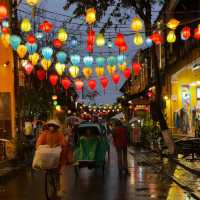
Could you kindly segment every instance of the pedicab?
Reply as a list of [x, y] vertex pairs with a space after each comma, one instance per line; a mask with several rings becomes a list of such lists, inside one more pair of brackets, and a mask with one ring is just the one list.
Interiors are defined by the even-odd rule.
[[74, 153], [75, 161], [75, 172], [78, 176], [81, 168], [96, 169], [101, 168], [104, 175], [105, 168], [106, 154], [109, 148], [109, 144], [107, 140], [107, 138], [104, 131], [102, 130], [100, 125], [93, 123], [81, 123], [77, 128], [75, 135], [75, 149]]

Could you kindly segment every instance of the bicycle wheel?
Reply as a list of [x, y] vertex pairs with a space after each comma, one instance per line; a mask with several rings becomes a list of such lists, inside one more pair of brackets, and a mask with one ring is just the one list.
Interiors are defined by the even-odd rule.
[[49, 200], [56, 199], [57, 197], [58, 181], [58, 174], [54, 171], [47, 171], [45, 174], [45, 195], [47, 200]]

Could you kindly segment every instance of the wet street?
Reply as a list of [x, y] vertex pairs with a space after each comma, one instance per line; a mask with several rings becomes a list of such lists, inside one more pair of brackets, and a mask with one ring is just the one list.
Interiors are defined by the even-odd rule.
[[[102, 176], [101, 170], [95, 173], [86, 169], [81, 170], [79, 177], [75, 178], [73, 167], [68, 167], [66, 170], [65, 183], [67, 194], [63, 200], [86, 200], [90, 199], [99, 200], [146, 200], [150, 199], [165, 200], [184, 200], [193, 199], [188, 193], [183, 190], [168, 177], [165, 173], [165, 168], [170, 166], [167, 165], [161, 170], [158, 163], [158, 168], [154, 168], [147, 163], [142, 159], [148, 154], [137, 152], [129, 153], [129, 166], [130, 176], [119, 176], [116, 163], [116, 155], [114, 149], [112, 149], [112, 159], [107, 165], [105, 176]], [[27, 170], [22, 170], [8, 181], [1, 182], [0, 191], [0, 199], [4, 200], [45, 200], [44, 189], [44, 176], [42, 173], [34, 172], [31, 174], [30, 170], [26, 169]], [[177, 173], [181, 176], [180, 170], [177, 168], [171, 168], [167, 171], [170, 173]]]

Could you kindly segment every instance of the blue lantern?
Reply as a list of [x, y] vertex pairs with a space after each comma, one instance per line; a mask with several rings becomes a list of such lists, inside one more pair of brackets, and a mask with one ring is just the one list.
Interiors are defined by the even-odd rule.
[[117, 58], [117, 60], [118, 64], [123, 64], [126, 60], [126, 56], [121, 54], [122, 55], [118, 55]]
[[110, 39], [107, 43], [108, 48], [112, 48], [113, 47], [113, 43]]
[[71, 47], [73, 48], [77, 47], [78, 43], [77, 39], [74, 35], [71, 39]]
[[53, 49], [50, 47], [43, 47], [42, 49], [42, 53], [43, 57], [47, 60], [50, 60], [53, 54]]
[[44, 35], [42, 32], [37, 32], [36, 34], [35, 32], [35, 37], [39, 40], [43, 39]]
[[152, 40], [148, 37], [145, 42], [147, 46], [147, 47], [151, 47], [153, 44]]
[[103, 57], [98, 57], [97, 56], [96, 61], [97, 66], [102, 67], [105, 65], [105, 58]]
[[81, 59], [80, 56], [80, 55], [75, 54], [70, 56], [70, 60], [73, 65], [78, 65], [79, 64]]
[[59, 63], [64, 64], [67, 58], [67, 54], [63, 51], [59, 51], [56, 55], [58, 62], [61, 62]]
[[94, 61], [93, 57], [91, 56], [85, 56], [83, 59], [83, 63], [88, 67], [92, 67], [92, 65]]
[[9, 21], [7, 20], [3, 20], [2, 22], [2, 26], [6, 28], [10, 27], [9, 26]]
[[117, 60], [115, 56], [111, 56], [107, 58], [107, 62], [109, 66], [110, 64], [112, 66], [117, 64]]
[[37, 43], [35, 43], [31, 44], [27, 42], [25, 45], [27, 48], [29, 54], [34, 54], [37, 50], [38, 47]]
[[15, 35], [11, 35], [10, 39], [10, 43], [13, 49], [16, 50], [18, 49], [16, 48], [20, 45], [21, 41], [21, 38], [19, 36]]

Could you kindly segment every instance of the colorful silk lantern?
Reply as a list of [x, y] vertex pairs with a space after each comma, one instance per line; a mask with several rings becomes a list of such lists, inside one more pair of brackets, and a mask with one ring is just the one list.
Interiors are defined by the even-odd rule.
[[43, 47], [42, 49], [42, 53], [43, 57], [47, 60], [50, 60], [53, 54], [53, 49], [50, 47]]
[[176, 36], [174, 31], [172, 30], [171, 32], [170, 30], [167, 36], [167, 42], [170, 43], [174, 43], [176, 40]]
[[133, 41], [136, 46], [140, 46], [143, 45], [144, 41], [143, 40], [142, 34], [140, 33], [136, 33], [134, 36]]
[[80, 63], [81, 59], [80, 55], [76, 54], [70, 56], [70, 60], [73, 66], [74, 65], [78, 65]]
[[139, 63], [132, 63], [132, 66], [134, 73], [135, 76], [138, 76], [140, 72], [141, 68], [141, 64]]
[[199, 40], [200, 38], [200, 25], [198, 25], [198, 27], [194, 29], [194, 38]]
[[189, 26], [186, 26], [182, 29], [181, 34], [181, 38], [184, 40], [188, 40], [190, 38], [191, 34], [191, 30]]
[[40, 2], [40, 0], [26, 0], [27, 4], [31, 6], [37, 6]]
[[44, 33], [40, 32], [36, 32], [35, 35], [36, 39], [40, 40], [43, 39], [44, 35]]
[[42, 81], [44, 80], [46, 76], [46, 72], [42, 69], [38, 69], [36, 72], [36, 75], [39, 80]]
[[85, 19], [86, 23], [88, 23], [90, 25], [94, 23], [95, 23], [96, 19], [96, 10], [94, 8], [90, 8], [86, 10], [86, 15]]
[[174, 18], [172, 19], [170, 19], [167, 24], [167, 27], [173, 30], [175, 30], [180, 23], [180, 21], [179, 21]]
[[98, 57], [96, 57], [96, 62], [97, 66], [102, 67], [105, 65], [105, 58], [100, 56]]
[[81, 92], [83, 88], [84, 84], [85, 83], [81, 80], [75, 80], [75, 85], [77, 92]]
[[67, 54], [63, 51], [59, 51], [56, 55], [58, 62], [61, 62], [59, 63], [64, 64], [65, 63], [67, 58]]
[[62, 75], [65, 70], [65, 66], [66, 68], [65, 64], [57, 63], [56, 62], [55, 69], [59, 76], [63, 76]]
[[104, 46], [106, 41], [105, 42], [105, 38], [103, 34], [101, 33], [99, 33], [96, 38], [96, 45], [99, 47], [103, 47]]
[[59, 49], [60, 48], [62, 47], [63, 43], [58, 39], [53, 39], [52, 43], [54, 47]]
[[9, 28], [5, 27], [2, 27], [1, 30], [2, 33], [5, 34], [9, 33], [9, 31], [10, 33]]
[[113, 47], [113, 43], [110, 39], [107, 43], [108, 48], [112, 48]]
[[115, 46], [119, 47], [123, 45], [124, 45], [125, 41], [123, 34], [119, 33], [117, 34], [114, 44], [115, 42]]
[[107, 70], [110, 75], [114, 74], [116, 70], [116, 66], [114, 65], [110, 66], [112, 65], [107, 65]]
[[40, 55], [37, 53], [32, 53], [34, 54], [30, 54], [29, 57], [29, 61], [31, 61], [31, 62], [34, 66], [37, 65], [38, 62], [40, 58]]
[[2, 3], [0, 5], [0, 21], [5, 20], [3, 19], [8, 18], [8, 10], [6, 5]]
[[95, 68], [96, 74], [99, 78], [104, 75], [104, 68], [102, 67], [97, 67]]
[[64, 28], [60, 28], [58, 31], [57, 37], [61, 42], [65, 42], [68, 38], [68, 35]]
[[65, 90], [68, 90], [69, 89], [71, 85], [71, 81], [66, 77], [62, 79], [61, 82], [62, 85]]
[[52, 86], [56, 86], [57, 83], [59, 78], [56, 74], [50, 74], [49, 79], [50, 82]]
[[119, 49], [120, 53], [124, 53], [128, 51], [128, 45], [125, 43], [119, 47]]
[[36, 39], [34, 35], [32, 34], [31, 34], [27, 36], [27, 42], [31, 44], [32, 44], [36, 43]]
[[107, 88], [109, 81], [107, 77], [101, 77], [100, 82], [101, 85], [104, 91], [105, 94], [105, 89]]
[[24, 18], [22, 21], [20, 26], [21, 30], [21, 31], [26, 32], [27, 32], [31, 31], [32, 27], [32, 25], [29, 19], [28, 18]]
[[24, 68], [27, 74], [30, 75], [32, 72], [34, 67], [33, 66], [30, 62], [27, 62], [24, 66]]
[[45, 20], [42, 24], [39, 25], [39, 30], [40, 30], [46, 33], [50, 33], [53, 29], [53, 24]]
[[117, 58], [117, 63], [119, 64], [123, 64], [126, 60], [126, 56], [122, 54], [120, 55], [118, 55]]
[[16, 48], [20, 45], [21, 41], [21, 38], [19, 36], [15, 35], [11, 35], [10, 38], [10, 43], [13, 49], [16, 50], [18, 49]]
[[91, 29], [89, 29], [87, 35], [87, 40], [88, 46], [89, 44], [94, 45], [95, 39], [95, 32]]
[[158, 32], [154, 32], [150, 37], [151, 40], [157, 45], [162, 44], [163, 43], [163, 39], [162, 35]]
[[125, 61], [124, 63], [120, 64], [118, 64], [118, 66], [121, 72], [122, 71], [123, 72], [127, 67], [127, 65]]
[[132, 30], [137, 32], [142, 30], [143, 26], [142, 20], [138, 17], [136, 17], [138, 16], [134, 17], [131, 24], [131, 28]]
[[95, 80], [89, 80], [88, 82], [88, 86], [91, 90], [95, 90], [97, 85]]
[[27, 48], [29, 54], [34, 54], [37, 50], [38, 46], [37, 43], [31, 44], [27, 42], [25, 45]]
[[47, 71], [51, 65], [52, 63], [52, 61], [50, 60], [42, 59], [41, 61], [41, 65], [45, 71]]
[[85, 76], [86, 80], [87, 79], [92, 75], [93, 70], [89, 67], [84, 67], [82, 71], [84, 76]]
[[9, 28], [10, 25], [8, 20], [3, 20], [2, 22], [2, 26], [6, 28]]
[[153, 44], [152, 40], [148, 37], [147, 37], [145, 41], [145, 42], [147, 46], [147, 47], [151, 47]]
[[116, 65], [117, 63], [117, 58], [114, 56], [109, 56], [107, 59], [108, 66], [109, 65], [113, 66], [111, 65]]
[[94, 60], [95, 59], [91, 56], [85, 56], [83, 59], [83, 63], [88, 67], [92, 67]]
[[129, 78], [131, 75], [131, 70], [132, 69], [128, 68], [124, 70], [123, 74], [125, 78], [125, 79], [129, 79]]
[[78, 43], [77, 38], [74, 36], [72, 36], [70, 43], [71, 47], [73, 48], [77, 47]]
[[4, 47], [7, 48], [9, 47], [10, 41], [10, 34], [6, 33], [7, 34], [2, 33], [4, 34], [0, 35], [1, 40]]
[[27, 52], [27, 47], [24, 45], [19, 45], [17, 48], [17, 53], [18, 55], [21, 59], [24, 58]]
[[120, 75], [116, 73], [112, 75], [112, 79], [113, 83], [117, 85], [118, 83], [119, 85], [120, 79]]
[[79, 72], [80, 70], [78, 66], [72, 65], [71, 67], [70, 65], [69, 72], [72, 78], [75, 78], [79, 76]]

